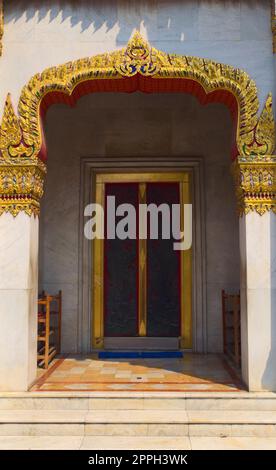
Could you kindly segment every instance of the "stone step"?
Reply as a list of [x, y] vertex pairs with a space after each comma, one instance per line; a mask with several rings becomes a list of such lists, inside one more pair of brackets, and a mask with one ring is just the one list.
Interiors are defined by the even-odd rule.
[[[127, 450], [162, 450], [166, 449], [175, 450], [191, 450], [190, 438], [182, 436], [178, 437], [154, 436], [101, 436], [62, 436], [57, 435], [53, 436], [0, 436], [0, 450]], [[261, 443], [262, 448], [276, 448], [276, 438], [266, 439], [265, 443]], [[254, 442], [254, 449], [257, 448], [255, 440]], [[269, 443], [266, 441], [274, 441]]]
[[54, 436], [0, 436], [0, 450], [122, 450], [170, 450], [255, 450], [276, 450], [276, 438], [270, 437], [197, 437], [174, 436], [172, 437], [160, 436], [85, 436], [62, 436], [56, 435]]
[[225, 436], [239, 436], [276, 437], [276, 411], [236, 411], [222, 410], [218, 411], [212, 410], [130, 410], [126, 414], [125, 410], [113, 410], [111, 414], [109, 410], [93, 410], [89, 411], [81, 410], [1, 410], [0, 415], [0, 436], [20, 435], [25, 436], [31, 435], [36, 436], [58, 435], [85, 436], [108, 436], [112, 435], [123, 436], [212, 436], [220, 437]]
[[184, 395], [180, 397], [149, 397], [145, 396], [135, 397], [113, 397], [115, 396], [107, 397], [79, 395], [65, 396], [54, 395], [52, 396], [46, 396], [39, 394], [35, 395], [29, 394], [22, 395], [0, 396], [0, 410], [87, 410], [165, 410], [211, 410], [272, 411], [276, 411], [276, 394], [263, 394], [259, 395], [253, 394], [228, 394], [213, 396], [196, 393], [193, 395]]

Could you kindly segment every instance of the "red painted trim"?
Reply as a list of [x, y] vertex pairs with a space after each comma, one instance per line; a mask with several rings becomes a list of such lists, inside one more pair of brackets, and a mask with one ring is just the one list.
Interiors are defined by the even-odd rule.
[[106, 306], [107, 300], [107, 285], [106, 281], [107, 267], [107, 258], [106, 254], [107, 250], [107, 194], [108, 184], [109, 183], [105, 184], [104, 201], [104, 232], [103, 251], [104, 249], [103, 256], [104, 260], [103, 261], [103, 294], [102, 292], [103, 298], [103, 334], [105, 338], [106, 324], [106, 316], [107, 304]]
[[139, 232], [139, 221], [140, 223], [139, 214], [139, 209], [140, 197], [139, 192], [140, 188], [139, 187], [139, 183], [137, 183], [137, 197], [136, 218], [136, 310], [136, 336], [139, 336], [139, 321], [140, 301], [139, 278], [140, 274], [139, 255], [140, 257], [139, 248], [139, 239], [140, 241]]
[[[81, 97], [91, 93], [100, 92], [118, 92], [131, 93], [139, 91], [145, 93], [186, 93], [191, 94], [199, 100], [200, 104], [205, 105], [211, 103], [223, 103], [229, 110], [234, 121], [233, 150], [233, 159], [237, 157], [238, 152], [235, 138], [238, 119], [238, 103], [236, 98], [229, 90], [216, 90], [208, 94], [206, 94], [202, 86], [197, 82], [191, 79], [179, 78], [161, 78], [145, 77], [138, 74], [132, 77], [124, 77], [116, 79], [103, 79], [89, 80], [78, 84], [71, 95], [69, 96], [62, 92], [53, 91], [46, 94], [40, 104], [40, 114], [43, 122], [43, 120], [49, 107], [54, 104], [63, 103], [73, 107]], [[46, 160], [46, 148], [44, 135], [42, 135], [43, 141], [40, 158]]]
[[[177, 254], [178, 254], [178, 283], [179, 303], [180, 306], [179, 311], [179, 337], [181, 336], [182, 328], [182, 292], [183, 288], [182, 279], [183, 275], [182, 270], [182, 264], [181, 253], [183, 253], [179, 250]], [[178, 182], [178, 202], [180, 205], [180, 211], [184, 208], [181, 207], [181, 200], [180, 185]], [[181, 213], [180, 212], [180, 217], [181, 217]], [[180, 229], [181, 231], [181, 227], [180, 225]], [[183, 281], [184, 283], [184, 278]]]

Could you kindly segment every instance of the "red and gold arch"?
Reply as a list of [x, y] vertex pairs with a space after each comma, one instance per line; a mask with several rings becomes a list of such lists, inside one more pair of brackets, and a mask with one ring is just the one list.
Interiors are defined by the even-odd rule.
[[55, 103], [62, 102], [72, 105], [83, 95], [96, 92], [129, 92], [162, 93], [166, 92], [189, 93], [197, 97], [202, 105], [214, 102], [223, 103], [229, 108], [235, 124], [232, 154], [237, 196], [240, 214], [254, 209], [261, 214], [269, 210], [275, 210], [275, 159], [273, 155], [275, 140], [275, 133], [271, 94], [267, 99], [263, 110], [259, 116], [259, 104], [255, 82], [242, 70], [206, 59], [164, 53], [152, 47], [136, 31], [126, 47], [118, 51], [75, 61], [47, 69], [43, 72], [34, 76], [22, 90], [18, 106], [18, 115], [14, 110], [9, 95], [6, 101], [0, 132], [0, 213], [10, 212], [15, 216], [20, 210], [30, 214], [39, 214], [39, 202], [43, 192], [43, 183], [47, 164], [46, 145], [43, 134], [43, 119], [48, 108]]

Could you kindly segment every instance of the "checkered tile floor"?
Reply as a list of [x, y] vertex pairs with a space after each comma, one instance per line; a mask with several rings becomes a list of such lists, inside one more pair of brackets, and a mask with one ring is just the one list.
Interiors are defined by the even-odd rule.
[[48, 370], [41, 375], [31, 390], [36, 391], [130, 391], [177, 391], [181, 392], [196, 391], [239, 391], [241, 386], [234, 372], [221, 356], [215, 355], [203, 355], [186, 353], [183, 358], [161, 359], [98, 359], [97, 355], [83, 357], [77, 356], [57, 359]]

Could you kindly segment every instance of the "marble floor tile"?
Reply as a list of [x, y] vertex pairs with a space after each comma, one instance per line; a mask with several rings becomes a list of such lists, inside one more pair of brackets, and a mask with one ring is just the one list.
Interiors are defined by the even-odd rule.
[[85, 357], [77, 356], [64, 358], [43, 374], [39, 371], [39, 381], [33, 386], [32, 391], [52, 391], [73, 390], [94, 391], [123, 390], [150, 391], [158, 390], [162, 391], [185, 392], [201, 391], [216, 392], [222, 391], [236, 392], [240, 390], [239, 380], [219, 355], [205, 355], [186, 353], [183, 358], [163, 358], [113, 359], [99, 360], [96, 355]]

